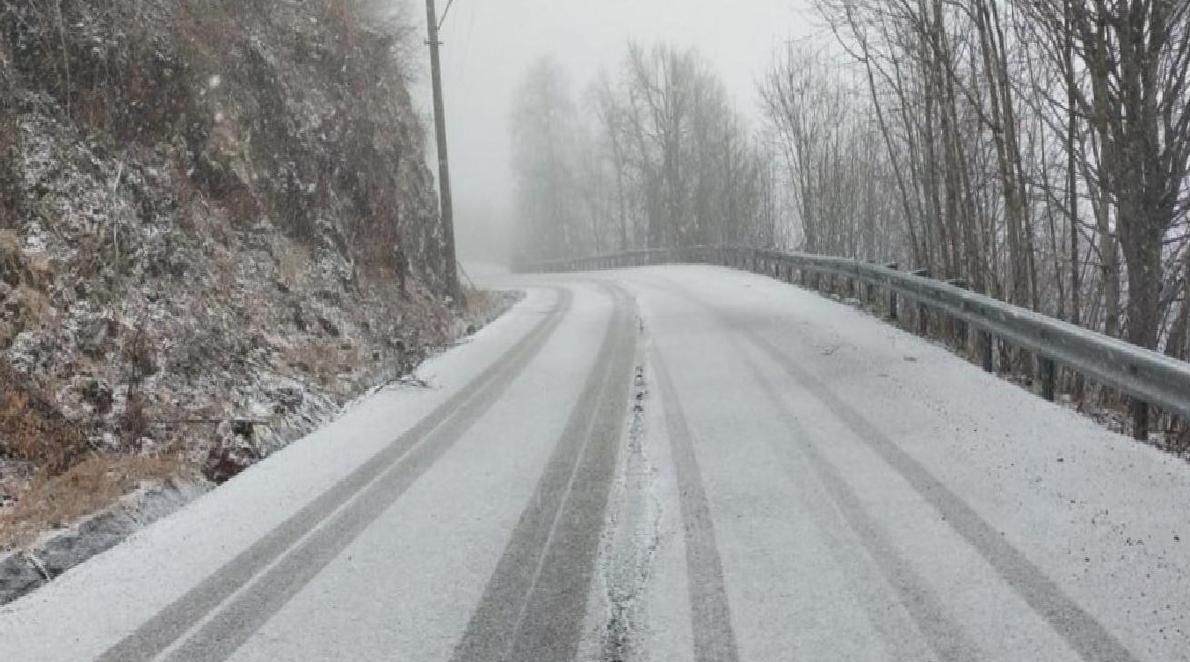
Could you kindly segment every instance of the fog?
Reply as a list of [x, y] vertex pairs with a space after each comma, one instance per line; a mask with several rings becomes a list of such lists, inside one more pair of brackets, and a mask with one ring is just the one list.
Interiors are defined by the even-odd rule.
[[[572, 91], [577, 97], [602, 68], [619, 68], [630, 39], [646, 44], [665, 43], [681, 48], [696, 46], [718, 71], [741, 113], [757, 119], [755, 83], [769, 65], [774, 50], [790, 39], [801, 39], [816, 31], [820, 23], [807, 0], [520, 0], [455, 0], [443, 27], [443, 63], [453, 189], [461, 255], [465, 257], [485, 257], [501, 250], [507, 218], [513, 213], [515, 189], [509, 167], [510, 149], [508, 119], [513, 93], [530, 62], [546, 53], [555, 57], [569, 75]], [[428, 72], [418, 79], [416, 93], [429, 121]], [[424, 35], [424, 3], [419, 0], [405, 0], [409, 16], [420, 17]], [[437, 0], [440, 14], [447, 1]]]

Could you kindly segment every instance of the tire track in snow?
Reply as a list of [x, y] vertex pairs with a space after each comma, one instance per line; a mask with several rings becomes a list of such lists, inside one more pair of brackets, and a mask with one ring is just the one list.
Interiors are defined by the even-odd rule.
[[[838, 525], [850, 528], [871, 562], [889, 586], [894, 590], [901, 605], [937, 660], [948, 662], [980, 661], [986, 657], [954, 619], [929, 584], [898, 551], [881, 526], [868, 512], [840, 472], [818, 449], [819, 442], [800, 423], [774, 385], [755, 362], [733, 342], [741, 359], [795, 443], [798, 454], [807, 461], [812, 473], [843, 520]], [[864, 606], [873, 625], [897, 652], [897, 659], [922, 659], [906, 651], [908, 647], [897, 630], [897, 618], [873, 608], [865, 601]], [[808, 499], [804, 463], [789, 461], [789, 447], [779, 447], [769, 441], [785, 472], [804, 497]], [[822, 511], [823, 505], [808, 501], [806, 510], [827, 538], [838, 537], [832, 529], [832, 518]], [[845, 547], [831, 551], [837, 557], [852, 556]], [[839, 558], [840, 563], [864, 563], [861, 559]]]
[[1059, 586], [1001, 535], [960, 497], [816, 377], [804, 369], [768, 340], [754, 331], [746, 330], [743, 334], [788, 374], [810, 391], [847, 427], [911, 485], [915, 491], [945, 517], [946, 522], [980, 554], [1003, 580], [1087, 662], [1137, 662], [1137, 658], [1095, 618], [1062, 591]]
[[571, 660], [575, 656], [582, 630], [620, 445], [625, 430], [635, 354], [635, 318], [625, 293], [618, 288], [610, 288], [615, 310], [591, 374], [539, 481], [534, 496], [523, 513], [452, 658], [456, 662], [486, 662], [536, 660], [546, 662]]
[[1139, 662], [1137, 658], [1104, 626], [1069, 596], [1048, 576], [1002, 536], [958, 495], [854, 408], [762, 334], [731, 319], [713, 306], [667, 279], [657, 286], [678, 295], [708, 311], [723, 327], [732, 331], [772, 359], [776, 365], [810, 392], [836, 417], [907, 482], [928, 503], [944, 516], [949, 526], [979, 553], [996, 573], [1086, 662]]
[[695, 662], [737, 662], [738, 652], [725, 585], [724, 576], [708, 501], [691, 434], [670, 373], [659, 351], [654, 351], [652, 358], [674, 461], [680, 497], [679, 505], [684, 526], [687, 573]]
[[570, 290], [556, 289], [557, 300], [551, 311], [503, 356], [467, 385], [372, 458], [227, 563], [100, 656], [97, 662], [143, 662], [167, 654], [171, 660], [225, 660], [413, 483], [439, 457], [503, 394], [505, 387], [521, 374], [561, 323], [574, 298]]

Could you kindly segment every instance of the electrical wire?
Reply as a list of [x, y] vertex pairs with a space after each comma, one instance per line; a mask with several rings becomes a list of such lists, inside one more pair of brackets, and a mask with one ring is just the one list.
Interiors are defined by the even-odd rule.
[[450, 10], [454, 3], [454, 0], [448, 0], [448, 2], [439, 21], [438, 26], [439, 30], [444, 24], [448, 14]]

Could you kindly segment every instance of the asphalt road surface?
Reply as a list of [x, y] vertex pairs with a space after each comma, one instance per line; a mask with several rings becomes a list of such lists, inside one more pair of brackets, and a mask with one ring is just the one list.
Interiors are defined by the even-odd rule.
[[850, 306], [762, 277], [710, 267], [666, 267], [582, 275], [497, 278], [492, 285], [523, 288], [528, 296], [500, 321], [420, 369], [431, 388], [388, 389], [354, 405], [342, 418], [26, 598], [0, 610], [0, 661], [144, 661], [408, 660], [413, 662], [898, 660], [1113, 661], [1190, 659], [1190, 463], [1106, 431], [1082, 416], [986, 374], [941, 347], [894, 328]]

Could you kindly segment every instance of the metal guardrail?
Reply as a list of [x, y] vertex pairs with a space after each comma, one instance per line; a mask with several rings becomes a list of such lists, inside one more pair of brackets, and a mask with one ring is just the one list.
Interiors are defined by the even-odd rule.
[[1038, 355], [1043, 396], [1054, 399], [1055, 364], [1069, 367], [1090, 379], [1190, 421], [1190, 364], [1084, 328], [1027, 310], [928, 276], [897, 271], [894, 266], [882, 266], [851, 259], [739, 247], [692, 247], [677, 249], [642, 250], [576, 259], [545, 262], [524, 270], [535, 272], [584, 271], [680, 262], [712, 263], [780, 277], [782, 273], [792, 282], [794, 271], [842, 278], [887, 291], [890, 317], [897, 318], [899, 295], [925, 308], [941, 312], [981, 333], [980, 347], [985, 370], [992, 370], [993, 339], [998, 339]]

